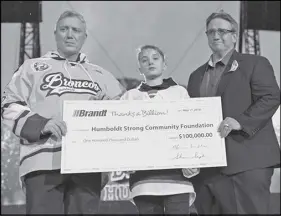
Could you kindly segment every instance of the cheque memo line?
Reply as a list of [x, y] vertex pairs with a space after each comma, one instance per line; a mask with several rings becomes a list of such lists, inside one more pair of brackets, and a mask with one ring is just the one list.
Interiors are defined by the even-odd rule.
[[141, 131], [141, 132], [145, 130], [147, 131], [164, 130], [175, 130], [191, 128], [210, 128], [215, 126], [213, 124], [203, 123], [198, 123], [196, 124], [182, 124], [178, 125], [174, 124], [170, 125], [154, 125], [136, 126], [125, 126], [101, 127], [92, 127], [92, 131], [94, 132], [111, 131]]

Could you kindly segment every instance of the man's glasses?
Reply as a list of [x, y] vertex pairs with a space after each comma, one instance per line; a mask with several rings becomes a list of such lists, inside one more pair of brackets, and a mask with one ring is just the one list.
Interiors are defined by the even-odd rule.
[[218, 33], [219, 36], [222, 36], [228, 33], [232, 33], [236, 31], [235, 30], [223, 29], [219, 28], [217, 29], [210, 29], [205, 32], [207, 36], [214, 36], [216, 32], [217, 33]]

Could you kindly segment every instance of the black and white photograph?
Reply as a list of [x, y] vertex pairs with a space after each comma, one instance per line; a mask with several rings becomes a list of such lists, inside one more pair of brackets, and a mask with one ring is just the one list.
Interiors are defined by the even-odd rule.
[[245, 214], [280, 215], [280, 1], [1, 1], [1, 215], [16, 214], [84, 214], [95, 215], [106, 214], [129, 215], [234, 215]]

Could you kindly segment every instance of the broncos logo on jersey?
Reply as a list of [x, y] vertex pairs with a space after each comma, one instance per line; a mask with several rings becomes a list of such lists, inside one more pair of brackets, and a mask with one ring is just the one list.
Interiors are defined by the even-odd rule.
[[31, 67], [33, 71], [37, 72], [41, 72], [45, 71], [44, 72], [49, 70], [51, 69], [51, 65], [48, 64], [43, 62], [36, 62], [32, 64]]
[[[52, 73], [48, 74], [43, 78], [43, 82], [40, 86], [41, 91], [48, 91], [47, 95], [46, 96], [54, 95], [58, 95], [59, 96], [66, 93], [85, 94], [87, 93], [92, 95], [97, 96], [101, 89], [100, 85], [96, 82], [93, 82], [88, 80], [74, 79], [70, 79], [64, 76], [65, 75], [61, 72], [55, 72], [57, 73]], [[99, 96], [104, 97], [104, 94]]]

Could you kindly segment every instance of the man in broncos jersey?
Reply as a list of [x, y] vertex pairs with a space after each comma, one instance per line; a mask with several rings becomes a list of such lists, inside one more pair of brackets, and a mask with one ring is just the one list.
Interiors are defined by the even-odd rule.
[[66, 214], [70, 213], [77, 214], [94, 214], [98, 212], [101, 188], [101, 173], [73, 174], [64, 175], [60, 174], [61, 142], [61, 137], [67, 133], [66, 123], [62, 119], [62, 106], [64, 100], [98, 100], [118, 98], [123, 92], [123, 88], [111, 73], [96, 65], [90, 64], [85, 55], [80, 51], [87, 37], [86, 24], [83, 16], [74, 11], [65, 11], [58, 19], [54, 33], [58, 51], [52, 51], [41, 57], [26, 60], [15, 73], [6, 88], [1, 106], [1, 113], [4, 121], [20, 139], [20, 164], [19, 171], [23, 188], [26, 193], [26, 202], [27, 214]]

